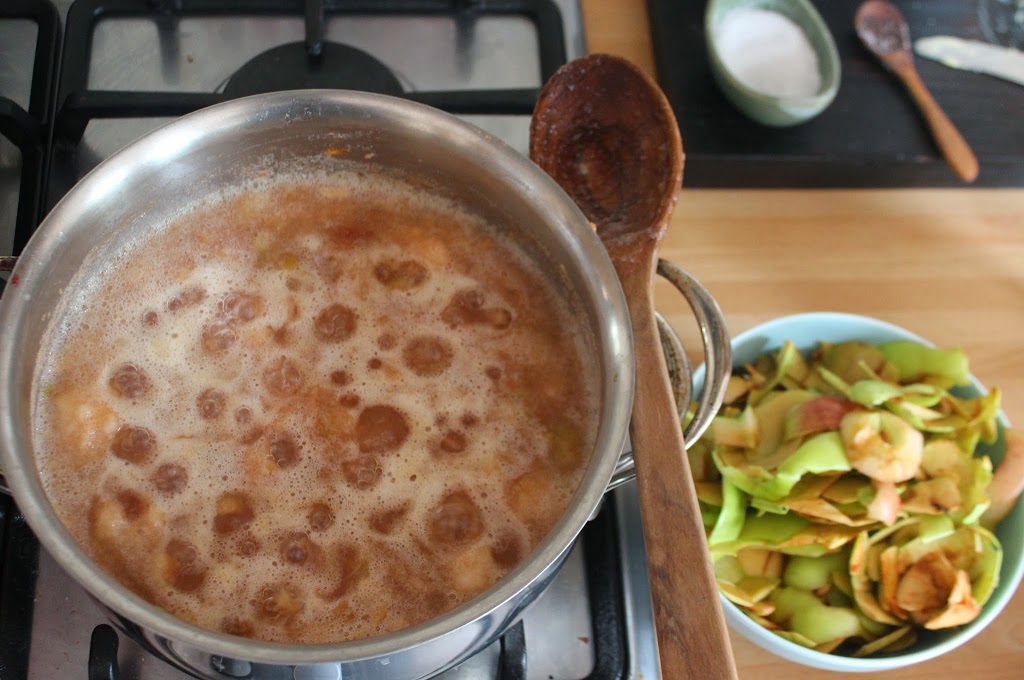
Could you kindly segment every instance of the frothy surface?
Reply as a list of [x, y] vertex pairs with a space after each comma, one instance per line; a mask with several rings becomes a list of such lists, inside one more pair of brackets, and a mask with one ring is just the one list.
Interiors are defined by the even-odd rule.
[[52, 331], [56, 349], [46, 357], [34, 420], [44, 485], [62, 519], [95, 559], [140, 596], [199, 626], [259, 639], [295, 642], [339, 642], [394, 631], [439, 615], [485, 590], [523, 559], [561, 516], [585, 469], [596, 428], [595, 386], [584, 377], [583, 343], [565, 330], [573, 326], [569, 308], [530, 265], [474, 215], [410, 187], [345, 175], [316, 183], [283, 180], [206, 205], [125, 253], [109, 269], [80, 288], [88, 293]]

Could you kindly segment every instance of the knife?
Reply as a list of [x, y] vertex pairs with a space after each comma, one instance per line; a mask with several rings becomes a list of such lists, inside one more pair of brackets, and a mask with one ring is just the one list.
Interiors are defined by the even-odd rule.
[[950, 36], [934, 36], [918, 39], [914, 44], [915, 51], [920, 56], [937, 61], [951, 68], [986, 74], [1010, 81], [1024, 86], [1024, 53], [1019, 50], [974, 40], [968, 40]]

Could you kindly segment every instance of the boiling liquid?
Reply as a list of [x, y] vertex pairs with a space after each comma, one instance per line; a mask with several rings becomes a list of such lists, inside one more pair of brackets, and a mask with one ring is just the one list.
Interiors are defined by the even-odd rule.
[[106, 271], [81, 285], [73, 310], [50, 332], [54, 348], [45, 359], [35, 411], [35, 435], [44, 485], [61, 518], [93, 558], [139, 596], [198, 626], [258, 639], [307, 643], [355, 640], [393, 631], [436, 617], [485, 590], [526, 557], [562, 514], [586, 467], [596, 428], [595, 386], [584, 371], [584, 341], [572, 335], [571, 310], [536, 270], [477, 217], [412, 188], [349, 176], [313, 184], [284, 180], [202, 206], [126, 252]]

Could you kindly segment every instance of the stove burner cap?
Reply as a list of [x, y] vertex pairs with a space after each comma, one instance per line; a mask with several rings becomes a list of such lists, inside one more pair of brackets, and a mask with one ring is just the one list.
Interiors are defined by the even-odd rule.
[[385, 64], [362, 50], [341, 43], [325, 42], [319, 60], [314, 60], [309, 57], [304, 43], [290, 43], [273, 48], [258, 55], [245, 64], [226, 81], [223, 94], [235, 97], [285, 90], [315, 88], [345, 89], [401, 96], [405, 90], [397, 78]]

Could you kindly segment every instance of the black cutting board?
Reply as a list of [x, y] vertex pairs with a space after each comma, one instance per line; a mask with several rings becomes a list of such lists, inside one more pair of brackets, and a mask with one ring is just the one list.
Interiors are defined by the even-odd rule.
[[[673, 106], [680, 125], [686, 153], [685, 185], [694, 187], [914, 187], [962, 185], [943, 160], [903, 86], [860, 43], [853, 28], [853, 17], [861, 0], [817, 0], [813, 2], [833, 33], [841, 57], [842, 81], [835, 101], [819, 117], [796, 127], [780, 129], [763, 126], [744, 117], [724, 97], [715, 84], [707, 60], [703, 26], [705, 2], [698, 0], [647, 0], [659, 81]], [[1024, 87], [987, 76], [950, 69], [931, 61], [914, 57], [923, 81], [977, 154], [981, 169], [976, 186], [1024, 186]], [[895, 0], [910, 25], [912, 38], [943, 34], [983, 40], [975, 0]]]

